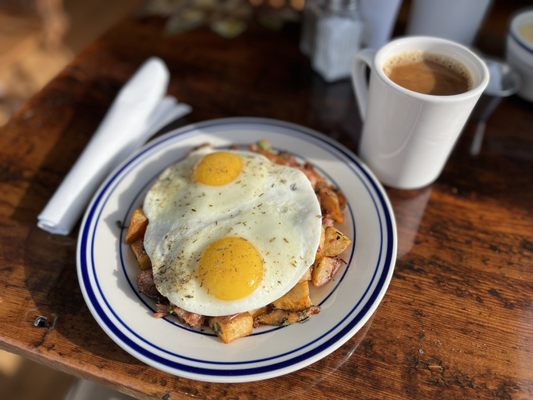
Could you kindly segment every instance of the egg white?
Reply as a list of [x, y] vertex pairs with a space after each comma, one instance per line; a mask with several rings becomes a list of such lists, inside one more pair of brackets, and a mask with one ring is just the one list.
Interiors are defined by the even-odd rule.
[[[319, 203], [310, 182], [302, 172], [293, 168], [274, 164], [264, 157], [254, 153], [237, 151], [244, 161], [243, 171], [235, 181], [223, 186], [210, 186], [191, 181], [192, 171], [205, 152], [192, 154], [186, 159], [170, 167], [162, 173], [145, 197], [143, 208], [149, 221], [144, 240], [145, 249], [152, 262], [155, 283], [160, 293], [168, 298], [170, 302], [188, 311], [209, 316], [229, 315], [262, 307], [281, 297], [295, 285], [306, 270], [314, 261], [320, 239], [321, 227], [321, 212]], [[251, 294], [243, 299], [228, 301], [219, 299], [208, 293], [196, 276], [197, 265], [202, 253], [211, 243], [226, 236], [239, 236], [251, 242], [260, 253], [264, 264], [263, 278], [258, 288]]]

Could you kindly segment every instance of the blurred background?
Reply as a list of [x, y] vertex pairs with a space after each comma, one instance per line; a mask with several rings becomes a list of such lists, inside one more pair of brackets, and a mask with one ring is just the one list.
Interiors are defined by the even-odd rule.
[[[330, 2], [323, 0], [177, 0], [19, 0], [0, 0], [0, 126], [4, 125], [23, 103], [46, 84], [53, 77], [79, 52], [113, 25], [128, 15], [139, 17], [154, 16], [166, 18], [165, 29], [168, 34], [177, 34], [182, 31], [206, 26], [216, 33], [229, 39], [238, 36], [252, 23], [258, 23], [270, 29], [281, 29], [285, 23], [298, 24], [304, 17], [304, 8], [313, 2], [317, 4], [331, 4], [344, 2], [355, 5], [357, 13], [373, 22], [386, 23], [389, 18], [394, 35], [421, 32], [413, 25], [407, 26], [408, 18], [416, 19], [412, 11], [417, 8], [425, 13], [429, 3], [438, 4], [438, 0], [342, 0]], [[469, 21], [483, 32], [473, 44], [484, 50], [489, 47], [503, 54], [503, 40], [484, 28], [483, 22], [491, 18], [491, 14], [504, 11], [508, 15], [531, 2], [526, 0], [452, 0], [449, 8], [458, 10], [455, 14], [449, 13], [458, 26], [457, 15], [465, 14], [458, 7], [473, 3], [478, 9], [478, 21]], [[498, 23], [508, 24], [507, 18], [495, 18]], [[312, 65], [327, 80], [327, 73]], [[435, 10], [435, 15], [440, 20], [441, 11]], [[496, 30], [500, 32], [507, 30], [505, 25]], [[357, 22], [347, 29], [358, 27]], [[312, 62], [313, 54], [307, 54]], [[385, 37], [391, 34], [385, 31]], [[317, 59], [322, 54], [315, 54]]]
[[22, 103], [41, 88], [67, 64], [75, 54], [119, 20], [143, 6], [143, 0], [93, 0], [89, 1], [75, 0], [0, 0], [0, 126], [5, 124], [12, 114], [19, 108]]

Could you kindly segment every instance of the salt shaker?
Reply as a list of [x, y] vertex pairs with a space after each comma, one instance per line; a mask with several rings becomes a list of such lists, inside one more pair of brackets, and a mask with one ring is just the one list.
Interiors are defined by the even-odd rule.
[[363, 30], [363, 22], [359, 15], [357, 0], [327, 0], [323, 8], [320, 9], [316, 26], [315, 43], [314, 50], [312, 56], [312, 63], [313, 69], [321, 75], [326, 81], [330, 82], [349, 77], [354, 56], [360, 47]]

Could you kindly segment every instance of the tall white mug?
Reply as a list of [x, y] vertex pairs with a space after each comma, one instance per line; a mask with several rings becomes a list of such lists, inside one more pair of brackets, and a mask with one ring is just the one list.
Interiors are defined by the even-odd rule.
[[[484, 62], [466, 47], [449, 40], [431, 37], [406, 37], [390, 42], [377, 51], [367, 49], [356, 53], [352, 75], [357, 102], [363, 123], [363, 130], [359, 147], [359, 154], [384, 184], [395, 188], [412, 189], [423, 187], [433, 182], [439, 175], [472, 110], [488, 83], [489, 79], [489, 72]], [[468, 91], [453, 95], [436, 95], [419, 93], [405, 88], [392, 81], [385, 73], [383, 67], [392, 58], [401, 54], [420, 51], [443, 56], [460, 64], [468, 71], [471, 83]], [[366, 68], [371, 70], [369, 84], [366, 78]]]

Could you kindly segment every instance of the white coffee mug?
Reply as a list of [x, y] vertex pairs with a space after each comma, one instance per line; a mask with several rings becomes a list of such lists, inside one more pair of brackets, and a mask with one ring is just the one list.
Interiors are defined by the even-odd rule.
[[526, 100], [533, 101], [533, 36], [531, 33], [527, 34], [523, 29], [533, 30], [533, 9], [529, 9], [514, 16], [510, 25], [509, 32], [507, 36], [507, 41], [506, 56], [508, 64], [520, 75], [521, 80], [521, 84], [518, 91], [519, 95]]
[[[353, 82], [360, 114], [364, 124], [359, 149], [360, 155], [384, 184], [395, 188], [413, 189], [425, 186], [433, 182], [439, 175], [472, 110], [488, 83], [489, 73], [485, 63], [469, 49], [457, 43], [444, 39], [429, 37], [407, 37], [392, 41], [376, 52], [372, 50], [362, 50], [356, 54], [352, 74]], [[386, 62], [395, 56], [413, 51], [437, 54], [460, 63], [469, 73], [471, 80], [471, 87], [468, 91], [454, 95], [433, 95], [419, 93], [405, 88], [392, 81], [385, 73], [383, 69]], [[367, 66], [371, 71], [369, 85], [366, 78]]]

